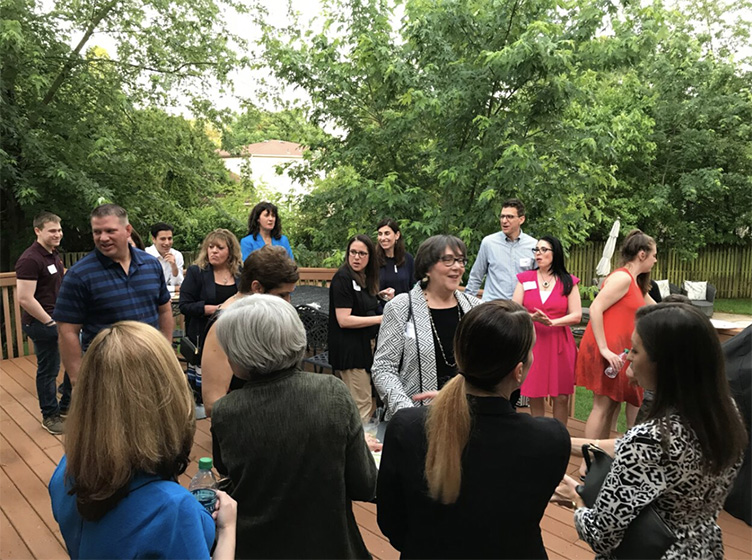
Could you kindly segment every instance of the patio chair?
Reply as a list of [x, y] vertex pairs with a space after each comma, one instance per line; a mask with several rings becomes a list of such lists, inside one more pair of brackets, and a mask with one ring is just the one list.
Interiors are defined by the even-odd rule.
[[327, 314], [308, 305], [297, 305], [296, 309], [306, 331], [307, 343], [307, 351], [312, 355], [303, 360], [303, 362], [312, 364], [316, 373], [322, 373], [324, 369], [329, 369], [333, 374], [333, 369], [328, 360], [328, 326], [329, 318]]
[[[714, 308], [714, 301], [716, 294], [716, 289], [714, 285], [710, 283], [707, 283], [706, 292], [706, 296], [704, 300], [698, 300], [692, 299], [691, 304], [697, 307], [709, 318], [713, 316]], [[685, 295], [688, 295], [686, 290], [682, 286], [681, 293]]]

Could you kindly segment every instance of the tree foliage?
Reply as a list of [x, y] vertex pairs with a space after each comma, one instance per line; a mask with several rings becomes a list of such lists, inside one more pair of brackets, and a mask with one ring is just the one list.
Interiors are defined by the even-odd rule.
[[[378, 219], [386, 214], [402, 220], [407, 239], [414, 244], [435, 233], [456, 233], [475, 249], [483, 236], [497, 229], [500, 200], [517, 195], [529, 205], [526, 232], [557, 235], [567, 244], [603, 236], [618, 216], [625, 227], [640, 226], [665, 242], [685, 246], [689, 254], [709, 241], [740, 241], [741, 228], [750, 222], [750, 74], [729, 56], [748, 29], [743, 22], [727, 23], [726, 13], [706, 2], [694, 2], [686, 14], [668, 10], [659, 3], [644, 6], [593, 1], [406, 0], [400, 26], [394, 26], [395, 6], [386, 0], [331, 0], [326, 2], [320, 29], [307, 28], [293, 17], [286, 29], [270, 28], [261, 14], [263, 60], [282, 81], [308, 94], [307, 114], [313, 123], [339, 132], [315, 139], [299, 174], [317, 185], [301, 202], [309, 244], [317, 250], [343, 246], [346, 237], [356, 232], [372, 232]], [[723, 218], [710, 210], [714, 204], [723, 208]]]
[[[6, 270], [33, 235], [30, 227], [32, 216], [43, 208], [58, 213], [64, 220], [66, 249], [82, 250], [91, 246], [87, 217], [93, 205], [106, 200], [125, 205], [144, 234], [148, 221], [188, 217], [217, 196], [227, 177], [203, 131], [203, 123], [192, 124], [156, 108], [202, 96], [199, 80], [206, 85], [225, 83], [229, 69], [240, 62], [227, 42], [233, 37], [225, 30], [221, 11], [232, 7], [230, 0], [83, 0], [59, 0], [51, 11], [43, 12], [34, 0], [8, 0], [0, 4], [0, 111], [0, 187], [3, 234], [0, 238], [0, 269]], [[106, 32], [115, 44], [112, 54], [91, 44], [97, 34]], [[81, 37], [72, 49], [68, 44], [72, 35]]]

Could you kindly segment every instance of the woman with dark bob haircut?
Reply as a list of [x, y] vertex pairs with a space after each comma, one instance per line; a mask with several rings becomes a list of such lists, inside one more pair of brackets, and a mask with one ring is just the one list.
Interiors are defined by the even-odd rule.
[[646, 505], [652, 503], [656, 511], [674, 532], [678, 540], [664, 553], [663, 558], [724, 558], [721, 530], [716, 521], [742, 461], [743, 452], [748, 443], [747, 434], [733, 402], [725, 373], [725, 366], [718, 337], [707, 317], [695, 307], [681, 303], [661, 303], [638, 310], [628, 359], [630, 363], [628, 375], [645, 389], [654, 390], [654, 399], [645, 422], [632, 428], [621, 439], [602, 442], [573, 438], [572, 449], [579, 452], [583, 443], [595, 443], [614, 456], [614, 462], [592, 508], [587, 508], [575, 489], [578, 483], [567, 475], [557, 489], [554, 500], [575, 510], [575, 525], [580, 537], [592, 547], [598, 558], [609, 558], [620, 543], [628, 526]]
[[467, 262], [465, 245], [459, 238], [448, 235], [436, 235], [421, 243], [415, 258], [415, 275], [419, 280], [409, 292], [397, 296], [385, 306], [373, 367], [374, 384], [381, 398], [387, 405], [387, 419], [401, 408], [420, 406], [457, 373], [453, 344], [454, 334], [463, 316], [480, 303], [479, 299], [458, 290]]
[[101, 330], [84, 355], [65, 430], [65, 453], [49, 484], [53, 512], [72, 558], [208, 558], [217, 534], [214, 559], [235, 557], [236, 502], [223, 492], [218, 492], [218, 508], [212, 516], [177, 480], [188, 465], [196, 425], [193, 400], [183, 372], [170, 345], [156, 329], [141, 322], [123, 321]]
[[295, 259], [287, 237], [281, 233], [282, 229], [281, 219], [278, 214], [277, 206], [270, 202], [260, 202], [254, 207], [249, 216], [248, 225], [248, 235], [240, 240], [242, 256], [244, 262], [250, 254], [264, 246], [281, 246], [286, 250], [290, 258]]
[[378, 481], [378, 522], [382, 531], [405, 558], [546, 558], [539, 525], [551, 495], [564, 473], [569, 460], [570, 442], [567, 430], [557, 420], [516, 413], [509, 396], [519, 389], [533, 361], [532, 348], [535, 341], [533, 322], [526, 310], [515, 302], [499, 300], [483, 304], [469, 311], [459, 324], [454, 339], [454, 354], [459, 374], [446, 383], [430, 407], [400, 409], [387, 426]]

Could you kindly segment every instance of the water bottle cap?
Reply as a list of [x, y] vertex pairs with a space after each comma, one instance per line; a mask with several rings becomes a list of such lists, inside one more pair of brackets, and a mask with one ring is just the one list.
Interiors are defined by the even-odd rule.
[[213, 466], [213, 462], [211, 457], [203, 457], [199, 459], [198, 465], [200, 470], [211, 470]]

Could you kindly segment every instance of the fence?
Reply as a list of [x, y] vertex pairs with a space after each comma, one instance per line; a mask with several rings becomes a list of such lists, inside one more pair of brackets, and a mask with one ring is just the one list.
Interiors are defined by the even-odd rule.
[[[745, 246], [709, 246], [701, 250], [695, 259], [688, 261], [680, 260], [678, 254], [671, 249], [659, 249], [658, 261], [651, 274], [653, 279], [667, 279], [672, 283], [680, 285], [686, 280], [697, 281], [706, 281], [716, 286], [718, 298], [752, 298], [752, 245]], [[567, 267], [570, 272], [581, 279], [584, 285], [590, 285], [595, 275], [595, 269], [601, 257], [604, 244], [585, 243], [571, 249], [567, 262]], [[612, 271], [618, 264], [619, 258], [617, 253], [612, 260]]]

